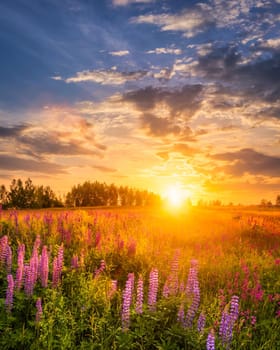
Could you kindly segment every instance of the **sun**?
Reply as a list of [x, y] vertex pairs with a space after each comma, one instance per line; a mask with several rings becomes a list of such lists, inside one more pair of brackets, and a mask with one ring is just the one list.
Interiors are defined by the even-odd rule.
[[170, 206], [176, 208], [183, 206], [186, 202], [186, 201], [190, 196], [190, 191], [181, 187], [178, 183], [173, 185], [169, 185], [164, 192], [164, 197], [169, 207]]

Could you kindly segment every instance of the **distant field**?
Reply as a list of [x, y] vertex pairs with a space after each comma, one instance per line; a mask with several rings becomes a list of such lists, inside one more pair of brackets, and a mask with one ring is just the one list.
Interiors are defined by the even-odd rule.
[[1, 284], [0, 349], [208, 349], [214, 340], [216, 349], [280, 349], [280, 210], [259, 210], [255, 208], [228, 208], [204, 209], [196, 207], [174, 211], [161, 209], [101, 208], [18, 211], [1, 211], [0, 216], [0, 278]]

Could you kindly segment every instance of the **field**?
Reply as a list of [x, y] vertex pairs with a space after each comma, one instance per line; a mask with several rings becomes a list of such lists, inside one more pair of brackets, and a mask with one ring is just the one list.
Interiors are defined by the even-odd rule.
[[244, 210], [188, 208], [175, 213], [157, 209], [105, 209], [26, 211], [0, 211], [0, 309], [0, 349], [175, 349], [280, 349], [280, 211], [248, 211]]

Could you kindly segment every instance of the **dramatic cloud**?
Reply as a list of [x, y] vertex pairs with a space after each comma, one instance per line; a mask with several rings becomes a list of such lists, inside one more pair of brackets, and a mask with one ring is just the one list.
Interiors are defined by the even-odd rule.
[[66, 174], [65, 168], [61, 165], [49, 162], [41, 161], [36, 161], [31, 159], [19, 158], [19, 157], [0, 154], [0, 160], [1, 168], [2, 170], [19, 171], [25, 171], [52, 174]]
[[121, 85], [129, 81], [133, 81], [141, 79], [147, 75], [147, 72], [143, 71], [121, 72], [112, 69], [110, 70], [105, 70], [87, 71], [77, 72], [75, 76], [65, 79], [66, 83], [94, 82], [103, 85]]
[[274, 177], [279, 177], [280, 171], [280, 157], [267, 155], [248, 148], [235, 152], [230, 152], [218, 154], [213, 155], [212, 158], [216, 160], [227, 161], [225, 162], [231, 163], [220, 168], [223, 171], [234, 176], [241, 176], [247, 173], [255, 175], [262, 175]]
[[113, 56], [119, 56], [119, 57], [128, 55], [129, 53], [129, 51], [127, 50], [119, 50], [121, 51], [116, 51], [108, 52]]
[[182, 50], [181, 49], [169, 48], [155, 48], [157, 49], [147, 51], [146, 53], [151, 54], [173, 54], [178, 55], [182, 54]]
[[201, 103], [203, 89], [202, 85], [196, 84], [194, 85], [185, 85], [180, 89], [168, 90], [159, 88], [149, 87], [129, 92], [123, 96], [123, 100], [134, 103], [139, 110], [143, 111], [147, 111], [155, 108], [158, 103], [164, 103], [168, 106], [173, 117], [177, 114], [184, 112], [188, 117], [192, 116], [194, 112], [198, 109]]

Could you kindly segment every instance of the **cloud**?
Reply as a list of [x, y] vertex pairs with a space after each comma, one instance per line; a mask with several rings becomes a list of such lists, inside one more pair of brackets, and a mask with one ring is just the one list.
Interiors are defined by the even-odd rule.
[[179, 14], [153, 14], [141, 15], [137, 17], [132, 18], [131, 21], [132, 23], [141, 24], [149, 24], [156, 25], [160, 27], [161, 31], [176, 31], [183, 32], [184, 37], [192, 37], [201, 32], [211, 24], [212, 24], [211, 14], [205, 15], [204, 11], [198, 8], [194, 8], [183, 11]]
[[167, 118], [162, 118], [155, 115], [151, 113], [144, 113], [141, 117], [142, 127], [147, 130], [148, 134], [155, 136], [164, 136], [170, 134], [178, 135], [179, 134], [181, 130], [180, 126], [176, 125], [177, 124], [173, 121]]
[[22, 146], [27, 146], [29, 151], [32, 151], [33, 154], [40, 155], [46, 154], [51, 155], [64, 155], [68, 156], [73, 155], [98, 155], [99, 153], [91, 149], [81, 146], [79, 140], [71, 140], [71, 139], [63, 141], [60, 133], [52, 132], [42, 132], [31, 135], [19, 137], [17, 140]]
[[164, 103], [168, 106], [173, 117], [177, 114], [184, 112], [186, 114], [190, 117], [200, 107], [201, 101], [201, 95], [203, 91], [203, 86], [199, 84], [189, 85], [188, 84], [179, 89], [169, 90], [154, 87], [150, 86], [142, 89], [136, 90], [126, 93], [123, 97], [123, 101], [133, 102], [140, 111], [147, 111], [155, 108], [158, 103]]
[[49, 162], [41, 161], [36, 161], [31, 159], [19, 158], [19, 157], [0, 154], [0, 158], [1, 168], [2, 170], [19, 171], [26, 171], [42, 173], [62, 174], [66, 174], [65, 168], [61, 165]]
[[24, 124], [20, 124], [10, 127], [4, 127], [0, 126], [0, 138], [5, 138], [16, 137], [21, 134], [24, 130], [28, 129], [28, 125]]
[[121, 85], [129, 81], [133, 81], [144, 78], [148, 73], [144, 71], [120, 72], [113, 70], [96, 70], [90, 71], [88, 70], [80, 72], [77, 72], [75, 76], [65, 79], [66, 83], [94, 82], [103, 85]]
[[272, 38], [274, 39], [269, 39], [265, 41], [261, 41], [260, 47], [265, 49], [280, 50], [280, 38]]
[[119, 56], [119, 57], [128, 55], [130, 52], [127, 50], [122, 50], [118, 51], [113, 51], [109, 52], [110, 55], [115, 56]]
[[117, 169], [104, 166], [100, 166], [94, 165], [96, 166], [92, 166], [92, 168], [96, 169], [102, 172], [108, 173], [112, 173], [117, 172]]
[[150, 3], [155, 1], [153, 0], [112, 0], [113, 5], [116, 6], [126, 6], [131, 4], [142, 3]]
[[182, 50], [181, 49], [171, 48], [156, 48], [153, 50], [146, 51], [147, 54], [173, 54], [178, 55], [182, 54]]
[[229, 152], [212, 155], [211, 158], [216, 160], [225, 161], [229, 163], [229, 164], [217, 169], [225, 172], [234, 176], [241, 176], [247, 173], [255, 175], [263, 175], [273, 177], [279, 177], [280, 171], [280, 157], [267, 155], [256, 151], [250, 148], [246, 148], [236, 152]]

